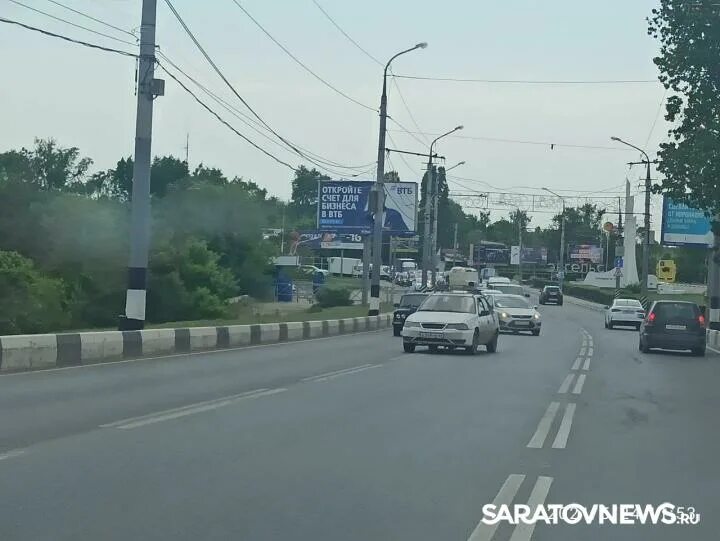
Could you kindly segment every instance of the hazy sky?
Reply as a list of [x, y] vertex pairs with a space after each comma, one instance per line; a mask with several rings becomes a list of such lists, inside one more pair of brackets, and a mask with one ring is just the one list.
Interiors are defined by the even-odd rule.
[[[383, 60], [419, 41], [428, 41], [429, 48], [400, 57], [393, 66], [396, 74], [482, 79], [577, 80], [657, 79], [653, 60], [658, 44], [647, 35], [645, 18], [657, 2], [652, 0], [568, 0], [532, 1], [447, 0], [442, 3], [423, 0], [317, 0], [342, 28], [372, 55]], [[33, 137], [55, 137], [63, 146], [77, 146], [101, 168], [111, 167], [120, 157], [132, 155], [135, 117], [134, 60], [91, 50], [3, 24], [0, 34], [3, 83], [0, 87], [0, 150], [32, 145]], [[420, 128], [435, 134], [464, 123], [463, 136], [610, 147], [609, 135], [618, 135], [654, 153], [667, 131], [662, 115], [650, 134], [665, 90], [658, 83], [584, 85], [488, 84], [400, 79], [399, 87]], [[351, 165], [371, 163], [376, 160], [378, 115], [331, 91], [296, 64], [230, 0], [172, 0], [176, 8], [241, 95], [283, 136], [332, 161]], [[480, 180], [501, 188], [521, 186], [597, 191], [621, 184], [628, 173], [626, 162], [639, 157], [635, 151], [570, 148], [447, 137], [438, 148], [450, 165], [465, 159], [466, 163], [452, 172], [474, 180], [460, 181], [470, 189], [488, 189]], [[238, 0], [268, 31], [320, 76], [359, 102], [378, 108], [382, 69], [347, 40], [310, 0]], [[185, 136], [190, 133], [190, 166], [202, 163], [222, 168], [227, 175], [250, 178], [282, 198], [289, 197], [292, 172], [255, 150], [202, 109], [169, 78], [158, 72], [166, 81], [166, 95], [155, 102], [153, 153], [184, 156]], [[192, 45], [163, 0], [158, 0], [157, 39], [160, 49], [185, 70], [236, 107], [244, 109]], [[139, 26], [141, 0], [63, 0], [64, 4], [129, 30]], [[133, 47], [86, 32], [4, 0], [0, 1], [0, 15], [84, 40], [129, 50]], [[89, 21], [46, 0], [21, 0], [30, 6], [123, 39], [133, 38]], [[237, 129], [294, 166], [303, 160], [266, 141], [203, 95]], [[409, 130], [416, 130], [394, 84], [390, 84], [389, 113]], [[388, 145], [425, 153], [428, 148], [390, 123]], [[409, 168], [397, 155], [390, 157], [402, 180], [417, 180], [424, 160], [408, 156]], [[636, 184], [641, 168], [634, 168], [629, 178]], [[533, 223], [546, 223], [547, 215], [537, 215]]]

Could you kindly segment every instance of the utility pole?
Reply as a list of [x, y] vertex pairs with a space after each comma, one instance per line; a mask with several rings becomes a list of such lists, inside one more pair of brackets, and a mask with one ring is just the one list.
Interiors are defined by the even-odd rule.
[[384, 185], [384, 169], [387, 111], [387, 72], [393, 60], [401, 55], [418, 49], [427, 47], [427, 43], [423, 42], [392, 56], [384, 67], [380, 111], [380, 120], [378, 144], [376, 181], [373, 190], [374, 207], [375, 211], [373, 229], [372, 249], [373, 267], [371, 275], [370, 300], [368, 315], [380, 315], [380, 276], [382, 261], [382, 240], [384, 213], [385, 190]]
[[128, 285], [124, 315], [119, 319], [119, 330], [139, 330], [144, 328], [145, 320], [148, 265], [150, 238], [150, 185], [153, 101], [155, 97], [163, 94], [163, 81], [154, 79], [156, 14], [157, 0], [143, 0], [142, 8], [138, 87], [137, 92], [136, 127], [131, 208], [130, 241], [130, 252], [128, 270]]
[[545, 187], [541, 189], [554, 195], [561, 200], [562, 204], [561, 227], [561, 235], [559, 259], [560, 259], [557, 274], [560, 288], [562, 289], [564, 280], [565, 270], [564, 258], [565, 242], [565, 199], [564, 197]]
[[518, 218], [518, 234], [519, 244], [518, 267], [520, 284], [522, 284], [522, 258], [523, 236], [523, 229], [522, 216], [520, 213], [520, 209], [517, 209], [516, 213]]
[[457, 237], [458, 231], [458, 225], [457, 221], [454, 225], [454, 233], [453, 246], [453, 250], [456, 252], [458, 249]]
[[439, 203], [439, 176], [434, 170], [433, 175], [433, 225], [431, 239], [432, 237], [432, 244], [431, 259], [432, 263], [431, 272], [431, 284], [434, 289], [436, 284], [438, 263], [439, 264], [437, 253], [438, 249], [438, 225]]
[[432, 157], [432, 145], [428, 159], [425, 189], [424, 227], [423, 244], [422, 279], [423, 288], [427, 283], [428, 271], [430, 267], [431, 235], [431, 215], [433, 174]]
[[[709, 250], [708, 263], [707, 295], [709, 300], [708, 319], [708, 328], [711, 330], [720, 330], [720, 234], [713, 232], [714, 242], [712, 248]], [[720, 216], [715, 216], [714, 221], [717, 224], [720, 220]]]
[[188, 170], [189, 168], [189, 131], [186, 135], [185, 155], [185, 161], [188, 166]]

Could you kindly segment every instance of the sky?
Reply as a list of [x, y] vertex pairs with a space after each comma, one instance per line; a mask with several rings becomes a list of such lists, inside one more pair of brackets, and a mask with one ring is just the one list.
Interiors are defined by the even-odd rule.
[[[438, 134], [464, 124], [460, 137], [445, 137], [436, 148], [449, 166], [466, 161], [451, 173], [466, 180], [452, 180], [451, 190], [468, 194], [496, 189], [539, 194], [539, 189], [624, 192], [620, 185], [629, 177], [635, 192], [643, 168], [628, 169], [627, 162], [639, 159], [639, 153], [609, 141], [612, 134], [645, 148], [652, 158], [668, 132], [660, 107], [666, 93], [660, 83], [590, 84], [524, 84], [436, 81], [390, 78], [388, 114], [408, 131]], [[371, 56], [384, 62], [399, 51], [425, 40], [430, 46], [402, 56], [393, 63], [394, 74], [446, 78], [538, 81], [658, 80], [653, 60], [659, 44], [647, 35], [646, 18], [658, 2], [651, 0], [554, 0], [548, 3], [531, 0], [447, 0], [442, 3], [419, 0], [315, 0]], [[231, 0], [172, 0], [173, 5], [239, 94], [279, 135], [331, 161], [348, 166], [364, 165], [361, 170], [342, 170], [361, 179], [373, 179], [377, 148], [382, 67], [348, 40], [311, 0], [236, 0], [281, 44], [322, 79], [362, 105], [335, 92], [297, 64]], [[134, 59], [65, 43], [18, 27], [0, 25], [0, 59], [4, 76], [0, 91], [0, 151], [32, 146], [34, 137], [53, 137], [63, 146], [76, 146], [94, 161], [94, 169], [110, 168], [122, 157], [132, 155], [135, 123]], [[285, 200], [290, 197], [292, 171], [259, 152], [210, 115], [159, 69], [155, 76], [166, 79], [166, 94], [155, 101], [153, 154], [183, 157], [188, 134], [190, 168], [202, 163], [254, 181]], [[158, 0], [157, 42], [161, 51], [180, 67], [240, 111], [249, 113], [198, 52], [163, 0]], [[1, 0], [0, 16], [87, 41], [132, 52], [134, 47], [55, 20], [7, 0]], [[64, 0], [60, 3], [129, 31], [139, 29], [141, 0]], [[294, 167], [307, 161], [259, 135], [199, 91], [198, 95], [239, 131]], [[121, 39], [133, 41], [132, 36], [100, 25], [47, 0], [18, 0], [36, 9]], [[389, 121], [387, 146], [426, 154], [431, 136], [406, 133]], [[402, 180], [419, 181], [425, 158], [392, 154], [385, 170], [397, 169]], [[533, 214], [532, 225], [546, 225], [551, 214]], [[493, 212], [494, 219], [508, 213], [502, 208]], [[660, 212], [655, 197], [652, 210]]]

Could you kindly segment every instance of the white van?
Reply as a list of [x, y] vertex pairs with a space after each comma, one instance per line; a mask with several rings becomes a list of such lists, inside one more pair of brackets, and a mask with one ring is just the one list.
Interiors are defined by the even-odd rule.
[[477, 270], [469, 267], [452, 267], [448, 273], [448, 283], [449, 289], [460, 289], [464, 290], [477, 288], [479, 285], [479, 279]]
[[510, 285], [511, 281], [509, 278], [500, 276], [495, 276], [488, 278], [487, 283], [488, 288], [492, 288], [494, 284], [495, 285]]

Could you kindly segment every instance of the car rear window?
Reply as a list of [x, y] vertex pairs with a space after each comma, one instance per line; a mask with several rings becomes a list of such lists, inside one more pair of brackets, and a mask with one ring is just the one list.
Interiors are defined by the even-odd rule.
[[547, 292], [555, 293], [559, 291], [559, 287], [553, 286], [546, 286], [545, 289], [546, 293]]
[[700, 314], [699, 309], [696, 305], [688, 303], [657, 303], [652, 311], [655, 313], [657, 318], [664, 320], [693, 320]]

